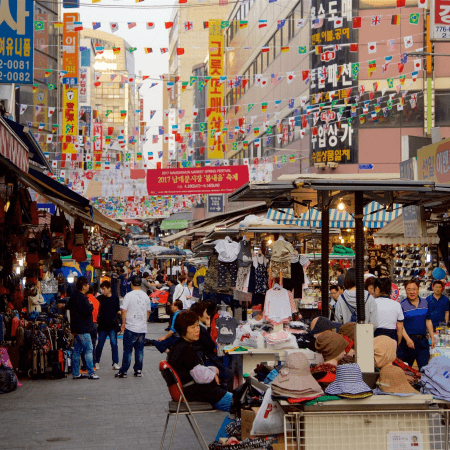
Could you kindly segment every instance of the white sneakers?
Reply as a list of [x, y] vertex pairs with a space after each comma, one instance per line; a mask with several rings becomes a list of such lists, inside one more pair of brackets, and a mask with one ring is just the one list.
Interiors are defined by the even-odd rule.
[[120, 366], [116, 363], [114, 363], [112, 367], [112, 370], [119, 370], [120, 368]]
[[95, 365], [95, 369], [98, 370], [99, 370], [99, 363], [96, 363]]

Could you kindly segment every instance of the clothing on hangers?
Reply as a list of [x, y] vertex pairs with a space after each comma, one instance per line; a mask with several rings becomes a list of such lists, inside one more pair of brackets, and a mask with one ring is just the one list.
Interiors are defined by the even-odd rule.
[[274, 325], [289, 322], [292, 316], [292, 311], [288, 291], [283, 288], [279, 289], [275, 289], [271, 288], [273, 289], [268, 290], [266, 294], [263, 318], [268, 321]]
[[298, 261], [290, 264], [291, 270], [291, 278], [286, 278], [288, 279], [283, 280], [283, 286], [288, 290], [293, 292], [294, 298], [302, 298], [302, 288], [305, 279], [303, 266]]
[[229, 262], [223, 262], [219, 260], [218, 267], [218, 278], [217, 285], [220, 289], [227, 286], [227, 273], [229, 274], [231, 287], [235, 287], [237, 279], [238, 269], [237, 261]]
[[218, 256], [219, 262], [231, 262], [236, 261], [240, 250], [240, 246], [238, 242], [228, 241], [225, 239], [219, 240], [214, 249], [218, 252]]
[[295, 250], [291, 243], [279, 239], [273, 243], [272, 250], [272, 254], [271, 261], [278, 262], [290, 262], [291, 256], [295, 254]]
[[237, 320], [235, 318], [227, 317], [221, 317], [215, 321], [218, 328], [218, 337], [217, 342], [223, 344], [229, 344], [233, 343], [236, 337], [236, 331], [238, 324]]
[[284, 262], [279, 262], [271, 260], [270, 264], [270, 268], [269, 270], [271, 277], [276, 278], [282, 278], [284, 279], [291, 278], [291, 264], [289, 260]]
[[252, 257], [251, 244], [247, 241], [241, 241], [239, 245], [238, 263], [238, 267], [249, 267], [252, 263]]

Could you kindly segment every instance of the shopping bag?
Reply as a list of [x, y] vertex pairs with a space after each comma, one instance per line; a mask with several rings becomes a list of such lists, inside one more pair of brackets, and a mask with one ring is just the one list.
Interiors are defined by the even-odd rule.
[[284, 433], [284, 413], [278, 401], [273, 401], [271, 397], [272, 393], [272, 389], [270, 387], [266, 392], [264, 396], [263, 402], [255, 418], [250, 435], [253, 436], [262, 436]]
[[94, 253], [98, 253], [102, 250], [104, 243], [104, 239], [102, 235], [100, 233], [99, 228], [97, 225], [92, 233], [88, 241], [87, 248], [90, 252]]
[[101, 259], [101, 254], [93, 254], [91, 257], [91, 265], [92, 265], [94, 269], [100, 269], [102, 268]]
[[125, 242], [122, 240], [121, 242], [117, 241], [116, 240], [113, 244], [112, 251], [112, 260], [114, 261], [123, 262], [128, 260], [129, 258], [130, 249], [126, 246]]
[[82, 262], [86, 261], [87, 257], [87, 256], [84, 245], [74, 245], [72, 251], [72, 258], [77, 262]]

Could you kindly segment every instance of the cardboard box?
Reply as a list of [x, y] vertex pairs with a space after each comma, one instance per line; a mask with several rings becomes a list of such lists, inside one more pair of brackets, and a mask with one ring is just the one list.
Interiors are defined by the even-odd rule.
[[272, 445], [273, 449], [274, 450], [285, 450], [285, 443], [284, 434], [277, 434], [279, 435], [275, 435], [276, 439]]
[[241, 432], [242, 440], [243, 440], [250, 437], [250, 434], [254, 420], [259, 409], [259, 407], [254, 407], [250, 410], [242, 410], [241, 413]]
[[[241, 415], [241, 434], [242, 440], [251, 437], [250, 435], [253, 423], [255, 419], [257, 413], [260, 408], [258, 407], [254, 407], [250, 410], [242, 410]], [[284, 434], [275, 435], [269, 436], [275, 439], [274, 443], [272, 444], [273, 450], [285, 450], [285, 443]]]

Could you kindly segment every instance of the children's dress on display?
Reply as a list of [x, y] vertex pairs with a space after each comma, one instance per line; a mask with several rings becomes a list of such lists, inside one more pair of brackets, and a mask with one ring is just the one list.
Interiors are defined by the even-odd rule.
[[287, 322], [291, 319], [292, 313], [291, 305], [289, 295], [287, 290], [282, 288], [274, 288], [267, 291], [265, 301], [264, 311], [263, 318], [268, 321], [274, 325], [283, 323]]

